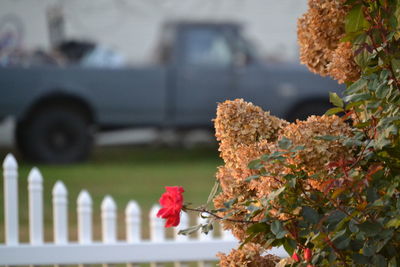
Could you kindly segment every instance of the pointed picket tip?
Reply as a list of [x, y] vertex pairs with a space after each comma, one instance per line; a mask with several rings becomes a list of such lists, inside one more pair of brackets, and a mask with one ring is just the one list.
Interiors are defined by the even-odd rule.
[[141, 210], [137, 202], [133, 200], [131, 200], [126, 207], [125, 212], [126, 215], [129, 216], [140, 216], [141, 212]]
[[106, 195], [103, 200], [101, 204], [101, 209], [103, 210], [112, 211], [116, 210], [116, 204], [112, 197], [110, 195]]
[[150, 217], [153, 218], [157, 218], [157, 214], [161, 207], [160, 205], [156, 204], [154, 204], [151, 209], [150, 213]]
[[52, 192], [53, 196], [67, 196], [68, 193], [66, 188], [63, 182], [61, 181], [57, 181], [54, 186]]
[[199, 214], [199, 216], [197, 218], [198, 223], [207, 223], [209, 221], [208, 214], [203, 212], [204, 213]]
[[83, 205], [86, 206], [92, 205], [92, 200], [90, 195], [87, 190], [82, 190], [79, 194], [77, 200], [77, 204], [83, 206]]
[[33, 167], [30, 172], [28, 176], [28, 182], [31, 183], [42, 183], [43, 180], [42, 175], [38, 168], [37, 167]]
[[3, 162], [3, 168], [6, 169], [14, 169], [18, 168], [18, 164], [14, 156], [10, 153], [8, 153]]

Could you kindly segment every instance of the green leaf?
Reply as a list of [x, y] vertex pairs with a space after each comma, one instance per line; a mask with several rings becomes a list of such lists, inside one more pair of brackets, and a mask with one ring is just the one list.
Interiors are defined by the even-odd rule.
[[255, 179], [261, 178], [260, 177], [260, 175], [253, 175], [248, 177], [244, 180], [247, 182], [249, 182]]
[[257, 159], [252, 161], [248, 164], [248, 168], [250, 169], [257, 170], [261, 168], [262, 167], [263, 167], [262, 161], [259, 159]]
[[288, 185], [292, 188], [295, 188], [296, 186], [297, 180], [296, 176], [295, 178], [293, 178], [288, 181]]
[[378, 234], [381, 229], [380, 225], [378, 223], [374, 223], [367, 221], [363, 223], [356, 226], [360, 229], [360, 231], [364, 232], [367, 236], [374, 236]]
[[352, 255], [352, 259], [353, 259], [355, 263], [360, 264], [369, 264], [370, 262], [369, 257], [364, 256], [360, 254], [354, 254]]
[[338, 140], [341, 138], [338, 136], [327, 135], [323, 135], [321, 136], [316, 136], [313, 138], [317, 140], [332, 141]]
[[392, 67], [394, 71], [394, 73], [395, 71], [397, 78], [399, 74], [400, 76], [400, 60], [398, 59], [393, 58], [391, 61]]
[[398, 218], [394, 218], [388, 221], [385, 226], [389, 228], [392, 227], [396, 228], [400, 226], [400, 217], [396, 217]]
[[231, 206], [237, 202], [237, 198], [233, 198], [233, 199], [228, 200], [230, 201], [224, 202], [224, 206], [229, 209], [229, 208], [233, 207]]
[[376, 93], [376, 97], [380, 99], [381, 99], [385, 98], [390, 90], [390, 87], [388, 85], [384, 84], [382, 85], [381, 85], [377, 88]]
[[363, 247], [362, 249], [362, 253], [363, 255], [368, 257], [374, 255], [376, 251], [376, 247], [374, 246], [372, 246], [368, 243], [370, 242], [365, 242]]
[[208, 233], [213, 230], [213, 224], [209, 222], [210, 223], [208, 223], [201, 225], [201, 233], [209, 234]]
[[292, 255], [294, 252], [297, 246], [297, 245], [296, 241], [288, 238], [287, 237], [284, 241], [283, 246], [286, 251], [289, 255]]
[[282, 223], [278, 220], [276, 220], [272, 222], [271, 227], [271, 231], [274, 235], [275, 233], [276, 238], [279, 239], [283, 238], [288, 232], [284, 229]]
[[368, 100], [372, 98], [370, 97], [372, 97], [370, 93], [360, 93], [358, 94], [354, 94], [346, 96], [345, 99], [346, 102], [351, 102], [355, 101], [353, 102]]
[[357, 32], [364, 29], [367, 25], [368, 27], [368, 23], [366, 20], [363, 15], [362, 6], [363, 5], [359, 4], [353, 7], [346, 16], [345, 21], [345, 29], [346, 33]]
[[346, 93], [347, 95], [359, 92], [364, 88], [367, 86], [368, 82], [367, 80], [361, 78], [355, 82], [346, 89]]
[[199, 225], [197, 225], [190, 227], [186, 229], [181, 230], [177, 233], [180, 235], [188, 235], [198, 231], [202, 226], [200, 223]]
[[398, 24], [398, 23], [397, 19], [395, 15], [391, 15], [393, 16], [390, 16], [389, 21], [389, 25], [390, 25], [392, 29], [396, 29]]
[[357, 101], [359, 102], [352, 102], [346, 105], [345, 111], [346, 110], [350, 110], [351, 108], [358, 107], [364, 103], [361, 101]]
[[343, 220], [347, 215], [344, 212], [337, 210], [333, 212], [332, 212], [327, 219], [328, 224], [329, 223], [336, 224]]
[[342, 249], [343, 250], [348, 248], [350, 244], [351, 239], [347, 237], [343, 239], [336, 243], [336, 247], [339, 249]]
[[331, 241], [335, 241], [335, 240], [340, 238], [344, 236], [347, 230], [345, 229], [344, 229], [340, 231], [335, 234], [331, 239]]
[[303, 145], [299, 145], [301, 146], [297, 146], [291, 150], [291, 152], [295, 152], [300, 151], [305, 149], [305, 146]]
[[387, 262], [384, 256], [383, 256], [379, 254], [373, 256], [373, 260], [374, 266], [381, 267], [387, 267]]
[[268, 195], [267, 200], [270, 201], [274, 199], [282, 193], [286, 188], [284, 186], [272, 192]]
[[279, 140], [278, 143], [279, 148], [286, 150], [290, 148], [288, 147], [290, 147], [292, 143], [291, 140], [290, 140], [285, 137], [281, 137], [283, 138]]
[[332, 104], [337, 107], [343, 108], [344, 107], [344, 103], [342, 99], [335, 93], [334, 92], [330, 92], [329, 95], [329, 99]]
[[207, 200], [207, 204], [209, 204], [215, 196], [217, 194], [219, 187], [219, 183], [220, 182], [216, 181], [209, 195]]
[[319, 221], [320, 217], [317, 211], [316, 211], [312, 208], [307, 206], [303, 206], [302, 209], [301, 214], [305, 220], [313, 224], [317, 224]]
[[356, 222], [353, 220], [352, 219], [349, 223], [349, 229], [352, 233], [356, 233], [360, 230], [359, 229], [356, 225]]
[[330, 116], [331, 115], [337, 114], [337, 113], [345, 111], [343, 110], [345, 109], [338, 107], [333, 107], [335, 108], [331, 108], [326, 111], [324, 115]]
[[246, 233], [249, 234], [259, 233], [264, 232], [268, 232], [269, 230], [269, 225], [265, 223], [256, 223], [247, 228]]

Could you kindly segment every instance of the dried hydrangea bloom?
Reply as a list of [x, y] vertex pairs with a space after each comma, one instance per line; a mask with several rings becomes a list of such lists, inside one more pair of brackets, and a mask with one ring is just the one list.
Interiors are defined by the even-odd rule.
[[287, 122], [269, 114], [269, 112], [264, 111], [259, 107], [254, 105], [250, 102], [246, 102], [242, 99], [238, 99], [231, 101], [226, 101], [218, 105], [217, 112], [217, 116], [214, 122], [217, 140], [224, 144], [228, 143], [231, 146], [235, 148], [240, 145], [247, 145], [252, 144], [260, 140], [267, 140], [272, 141], [277, 139], [279, 131]]
[[345, 32], [344, 27], [344, 20], [349, 8], [345, 4], [346, 0], [308, 0], [309, 9], [298, 21], [298, 27], [297, 31], [298, 35], [298, 41], [300, 48], [300, 59], [301, 63], [307, 65], [312, 72], [319, 74], [323, 76], [330, 75], [328, 68], [328, 64], [332, 61], [332, 57], [334, 50], [338, 47], [339, 43]]
[[331, 61], [328, 65], [328, 70], [331, 76], [340, 83], [349, 82], [353, 82], [359, 79], [360, 75], [360, 69], [354, 60], [354, 54], [353, 56], [352, 46], [350, 42], [345, 42], [339, 44], [338, 48], [333, 52]]
[[315, 173], [319, 173], [322, 175], [321, 171], [326, 170], [327, 163], [341, 159], [350, 160], [352, 157], [351, 149], [343, 145], [341, 141], [337, 140], [333, 141], [328, 141], [317, 139], [315, 137], [328, 135], [333, 136], [351, 136], [351, 127], [343, 121], [339, 116], [311, 116], [305, 121], [298, 121], [287, 126], [283, 131], [286, 138], [290, 139], [295, 146], [301, 145], [305, 146], [304, 150], [299, 151], [298, 156], [294, 159], [294, 163], [301, 167], [310, 174]]
[[[278, 139], [284, 136], [292, 141], [294, 146], [304, 145], [305, 149], [298, 154], [296, 158], [286, 157], [290, 162], [311, 174], [325, 170], [325, 177], [322, 173], [321, 178], [326, 177], [327, 173], [326, 164], [341, 157], [350, 158], [352, 152], [337, 141], [329, 142], [315, 139], [316, 136], [329, 135], [343, 136], [351, 134], [350, 127], [337, 116], [311, 116], [307, 120], [289, 124], [266, 113], [260, 108], [240, 100], [235, 100], [220, 104], [215, 122], [219, 141], [221, 154], [224, 158], [225, 165], [218, 168], [216, 178], [220, 183], [222, 191], [214, 200], [214, 204], [217, 209], [224, 208], [224, 203], [232, 199], [238, 198], [238, 203], [248, 200], [261, 199], [267, 196], [273, 191], [281, 187], [284, 180], [283, 176], [292, 172], [283, 163], [269, 161], [263, 162], [263, 167], [270, 173], [275, 175], [266, 174], [258, 179], [245, 181], [250, 176], [258, 173], [258, 171], [248, 169], [248, 163], [259, 158], [263, 155], [282, 151], [277, 144]], [[239, 224], [226, 221], [222, 227], [229, 230], [240, 240], [244, 239], [247, 225]], [[232, 207], [237, 213], [230, 215], [230, 219], [244, 220], [248, 212], [243, 205], [236, 204]], [[309, 179], [307, 184], [318, 190], [322, 190], [321, 186], [323, 181]], [[274, 209], [270, 210], [270, 215], [285, 219], [287, 215], [278, 212], [279, 206]], [[249, 122], [253, 128], [246, 128], [245, 134], [240, 133], [241, 126]], [[269, 135], [265, 134], [264, 125], [275, 125]], [[270, 139], [257, 140], [254, 136], [261, 132]], [[233, 210], [228, 210], [217, 213], [223, 217]], [[233, 124], [223, 123], [223, 119], [229, 119]], [[237, 142], [235, 138], [242, 140], [244, 144]], [[249, 111], [249, 115], [244, 114]]]
[[249, 243], [244, 245], [241, 249], [234, 249], [227, 255], [220, 253], [217, 255], [220, 259], [219, 265], [222, 267], [273, 267], [280, 261], [279, 257], [272, 255], [263, 255], [264, 249], [260, 246], [253, 243]]

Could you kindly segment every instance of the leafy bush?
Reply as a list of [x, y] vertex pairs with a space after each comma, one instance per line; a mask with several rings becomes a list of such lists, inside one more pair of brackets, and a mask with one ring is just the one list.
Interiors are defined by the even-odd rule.
[[[215, 122], [217, 139], [220, 143], [220, 151], [226, 165], [219, 167], [217, 175], [217, 185], [211, 193], [215, 208], [209, 209], [207, 205], [195, 209], [185, 206], [183, 210], [193, 210], [208, 214], [211, 223], [191, 229], [209, 231], [213, 221], [218, 220], [242, 242], [242, 254], [235, 250], [230, 254], [221, 256], [221, 266], [273, 266], [277, 259], [269, 256], [263, 256], [263, 249], [282, 245], [292, 257], [281, 261], [279, 265], [305, 266], [400, 266], [400, 146], [399, 142], [400, 110], [400, 35], [398, 22], [400, 13], [400, 0], [309, 0], [309, 11], [299, 19], [298, 33], [301, 61], [313, 71], [322, 75], [328, 75], [347, 85], [343, 99], [334, 93], [330, 93], [330, 100], [335, 106], [322, 117], [312, 116], [305, 121], [300, 121], [290, 124], [242, 100], [228, 101], [219, 105]], [[337, 113], [344, 114], [338, 118]]]

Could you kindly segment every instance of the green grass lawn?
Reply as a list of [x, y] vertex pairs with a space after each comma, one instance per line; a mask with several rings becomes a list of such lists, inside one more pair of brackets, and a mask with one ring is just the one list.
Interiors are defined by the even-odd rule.
[[[103, 198], [107, 194], [111, 195], [117, 203], [119, 220], [123, 222], [124, 209], [129, 200], [136, 200], [142, 208], [142, 217], [146, 220], [150, 208], [153, 204], [158, 202], [159, 197], [164, 191], [164, 186], [180, 185], [185, 188], [184, 200], [196, 204], [204, 203], [213, 184], [217, 166], [221, 165], [222, 161], [218, 157], [217, 147], [211, 147], [191, 149], [139, 147], [106, 147], [96, 149], [89, 161], [84, 163], [72, 165], [38, 165], [20, 160], [17, 154], [19, 166], [20, 239], [28, 242], [28, 224], [27, 177], [30, 170], [34, 165], [40, 169], [44, 178], [44, 201], [45, 235], [46, 241], [52, 241], [52, 219], [51, 190], [57, 180], [62, 180], [68, 189], [70, 233], [70, 240], [76, 240], [76, 200], [80, 190], [84, 189], [88, 190], [94, 200], [94, 239], [100, 239], [100, 204]], [[3, 182], [0, 182], [0, 242], [4, 242]], [[123, 238], [125, 232], [124, 225], [120, 223], [118, 229], [119, 238]], [[143, 237], [148, 237], [148, 226], [144, 225]], [[8, 151], [0, 151], [0, 159], [3, 160]]]

